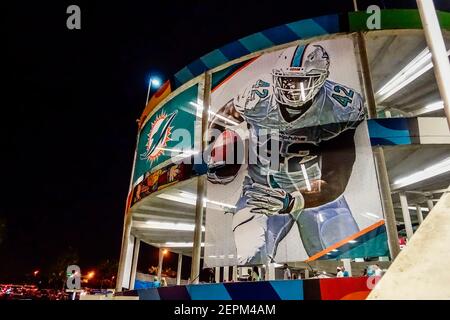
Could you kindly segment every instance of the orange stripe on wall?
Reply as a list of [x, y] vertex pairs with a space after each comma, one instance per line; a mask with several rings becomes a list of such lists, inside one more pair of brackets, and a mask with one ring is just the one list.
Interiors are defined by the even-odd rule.
[[306, 262], [310, 262], [316, 260], [321, 257], [333, 250], [345, 244], [350, 241], [355, 239], [375, 229], [384, 224], [383, 220], [380, 221], [342, 240], [323, 250], [310, 257]]
[[226, 78], [211, 91], [212, 92], [213, 92], [227, 82], [235, 75], [241, 71], [261, 56], [258, 56], [251, 59], [246, 63], [236, 70]]
[[170, 82], [168, 79], [155, 94], [151, 97], [144, 110], [140, 118], [139, 122], [139, 126], [141, 127], [147, 117], [156, 106], [165, 98], [171, 93], [171, 87]]

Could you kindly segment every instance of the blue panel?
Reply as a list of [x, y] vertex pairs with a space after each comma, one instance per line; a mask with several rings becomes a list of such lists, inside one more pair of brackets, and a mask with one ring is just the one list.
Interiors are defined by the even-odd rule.
[[148, 281], [135, 280], [135, 282], [134, 289], [139, 290], [137, 289], [141, 289], [154, 288], [155, 287], [155, 283], [152, 281], [146, 282]]
[[143, 289], [136, 291], [138, 292], [139, 300], [160, 300], [160, 297], [157, 288], [153, 288], [149, 289]]
[[230, 296], [223, 284], [220, 283], [216, 284], [194, 285], [187, 286], [187, 289], [192, 301], [193, 300], [231, 300]]
[[220, 65], [228, 61], [228, 60], [223, 54], [220, 50], [217, 49], [203, 56], [201, 59], [206, 66], [211, 69]]
[[303, 280], [294, 280], [286, 281], [286, 280], [282, 281], [270, 281], [270, 283], [274, 289], [277, 293], [281, 300], [303, 300], [304, 297], [303, 292]]
[[281, 26], [276, 27], [263, 31], [262, 33], [270, 40], [276, 45], [291, 42], [299, 39], [299, 37], [289, 28], [285, 25], [281, 25]]
[[262, 281], [258, 282], [252, 282], [230, 283], [224, 283], [224, 285], [232, 299], [233, 300], [280, 300], [280, 298], [274, 289], [270, 284], [270, 282]]
[[187, 290], [186, 286], [175, 286], [171, 287], [162, 287], [158, 289], [159, 297], [160, 295], [161, 300], [190, 300], [190, 296]]
[[274, 45], [272, 41], [269, 40], [266, 36], [261, 33], [255, 33], [255, 34], [245, 37], [239, 40], [242, 45], [250, 52], [254, 52], [271, 47]]
[[191, 72], [194, 77], [195, 77], [201, 74], [205, 71], [208, 70], [207, 66], [199, 59], [197, 60], [196, 60], [187, 66], [187, 67]]
[[408, 119], [404, 118], [396, 118], [394, 119], [384, 119], [368, 120], [368, 126], [369, 134], [371, 141], [372, 145], [380, 145], [384, 144], [389, 145], [400, 145], [411, 144], [411, 135], [409, 129], [408, 123]]
[[190, 70], [186, 67], [185, 67], [179, 71], [175, 74], [175, 77], [177, 81], [177, 84], [181, 85], [182, 84], [190, 80], [194, 77]]
[[303, 20], [287, 24], [286, 26], [292, 30], [299, 38], [304, 39], [312, 37], [321, 35], [328, 34], [328, 31], [311, 19], [305, 19], [307, 20]]
[[232, 60], [246, 55], [250, 53], [250, 51], [245, 48], [240, 42], [236, 41], [226, 45], [219, 49], [229, 60]]
[[314, 21], [324, 29], [328, 34], [341, 32], [339, 24], [339, 16], [337, 15], [326, 15], [328, 16], [324, 16], [313, 18], [312, 20]]

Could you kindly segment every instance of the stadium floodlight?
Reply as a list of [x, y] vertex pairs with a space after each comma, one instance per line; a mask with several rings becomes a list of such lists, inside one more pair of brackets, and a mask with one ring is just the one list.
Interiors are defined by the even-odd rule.
[[[383, 86], [376, 92], [375, 97], [378, 103], [385, 100], [415, 80], [429, 70], [433, 68], [433, 63], [431, 57], [431, 53], [428, 48], [426, 48], [423, 50], [391, 79]], [[447, 55], [450, 55], [450, 50], [447, 51]]]
[[146, 107], [150, 96], [151, 88], [154, 87], [155, 89], [159, 88], [161, 84], [161, 80], [157, 77], [153, 76], [150, 76], [148, 83], [148, 87], [146, 101], [145, 105]]
[[425, 180], [432, 178], [439, 175], [450, 171], [450, 157], [438, 162], [422, 170], [413, 173], [405, 177], [400, 178], [394, 181], [394, 182], [391, 186], [394, 190]]
[[[144, 223], [147, 225], [147, 228], [154, 229], [166, 230], [183, 231], [194, 231], [195, 227], [195, 225], [194, 224], [182, 223], [178, 223], [164, 222], [148, 220]], [[203, 225], [202, 227], [202, 231], [205, 231], [205, 227]]]
[[161, 83], [160, 79], [156, 78], [152, 78], [151, 81], [151, 85], [156, 88], [160, 87]]

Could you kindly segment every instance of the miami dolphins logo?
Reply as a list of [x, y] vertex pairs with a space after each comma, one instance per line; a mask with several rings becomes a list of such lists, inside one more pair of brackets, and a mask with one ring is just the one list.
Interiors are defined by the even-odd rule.
[[147, 136], [148, 140], [146, 146], [146, 152], [140, 154], [140, 160], [147, 160], [151, 162], [155, 161], [158, 157], [162, 155], [167, 144], [171, 140], [171, 136], [172, 128], [171, 124], [177, 113], [176, 111], [168, 115], [163, 112], [157, 116], [153, 123], [151, 123], [151, 127], [150, 131]]

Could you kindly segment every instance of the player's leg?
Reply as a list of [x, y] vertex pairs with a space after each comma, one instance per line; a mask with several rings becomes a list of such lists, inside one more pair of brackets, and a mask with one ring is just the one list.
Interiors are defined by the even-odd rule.
[[309, 256], [311, 256], [340, 241], [358, 232], [359, 228], [344, 197], [342, 196], [331, 202], [315, 208], [310, 208], [306, 209], [301, 213], [297, 223], [303, 244]]
[[284, 239], [290, 230], [293, 225], [295, 221], [290, 214], [276, 214], [278, 215], [269, 216], [267, 222], [266, 241], [267, 253], [269, 258], [273, 263], [277, 252], [279, 242]]
[[251, 208], [245, 207], [235, 213], [233, 217], [233, 231], [235, 243], [237, 251], [237, 256], [238, 264], [242, 265], [245, 264], [258, 264], [265, 263], [267, 254], [266, 246], [267, 215], [250, 213]]

